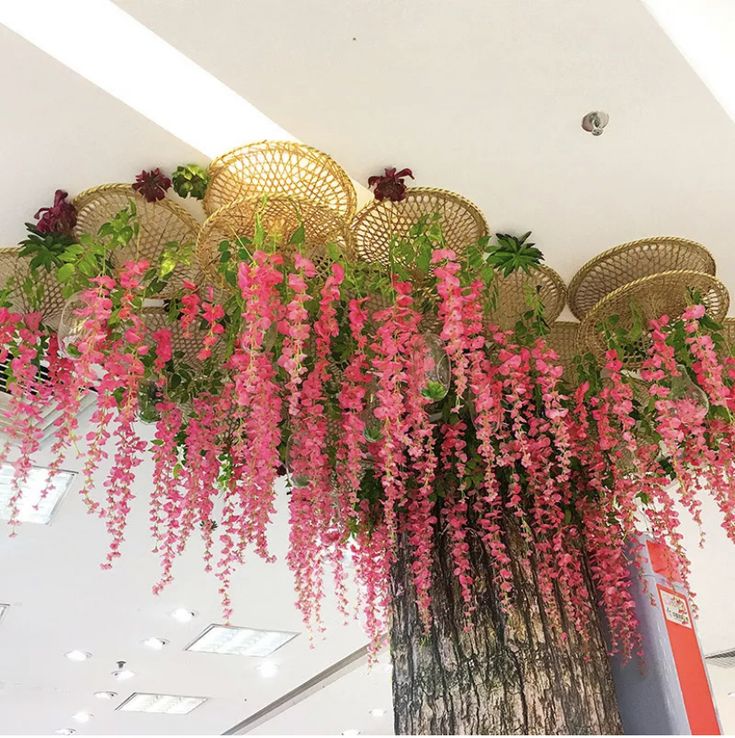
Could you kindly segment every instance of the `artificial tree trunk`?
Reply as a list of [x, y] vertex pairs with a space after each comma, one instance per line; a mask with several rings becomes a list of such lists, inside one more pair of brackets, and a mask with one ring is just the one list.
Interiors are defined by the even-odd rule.
[[526, 567], [520, 565], [523, 541], [506, 527], [506, 544], [515, 561], [513, 565], [515, 606], [506, 613], [501, 611], [493, 586], [491, 562], [476, 535], [469, 540], [475, 586], [476, 608], [471, 626], [465, 629], [461, 597], [454, 577], [449, 543], [445, 534], [438, 534], [432, 595], [433, 626], [425, 633], [414, 604], [410, 570], [410, 553], [402, 545], [393, 571], [391, 651], [392, 651], [395, 734], [616, 734], [622, 732], [608, 660], [598, 622], [591, 623], [584, 633], [567, 627], [567, 637], [553, 627], [541, 601], [533, 565]]

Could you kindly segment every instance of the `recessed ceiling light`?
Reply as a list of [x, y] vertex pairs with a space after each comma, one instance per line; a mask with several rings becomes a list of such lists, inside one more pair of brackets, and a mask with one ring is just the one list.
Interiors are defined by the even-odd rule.
[[55, 734], [65, 736], [70, 736], [76, 734], [76, 730], [72, 728], [64, 728], [55, 731]]
[[81, 711], [76, 713], [72, 717], [72, 719], [79, 723], [86, 723], [90, 721], [94, 716], [90, 713], [85, 711]]
[[143, 643], [144, 645], [153, 650], [161, 650], [168, 644], [167, 640], [155, 637], [148, 637]]
[[276, 676], [278, 672], [278, 667], [273, 661], [265, 661], [258, 666], [258, 670], [261, 676], [265, 678], [271, 678]]
[[191, 621], [196, 615], [195, 611], [188, 610], [184, 608], [178, 608], [171, 612], [171, 617], [181, 623], [187, 623]]
[[78, 662], [82, 662], [87, 660], [91, 658], [92, 654], [88, 652], [76, 649], [70, 651], [65, 654], [66, 658], [72, 661]]
[[375, 718], [382, 718], [385, 714], [385, 710], [382, 708], [374, 708], [370, 710], [370, 715]]
[[342, 731], [342, 735], [345, 736], [353, 736], [360, 735], [360, 731], [356, 729], [349, 729]]
[[[49, 479], [49, 470], [42, 467], [33, 467], [22, 489], [22, 496], [19, 502], [19, 509], [16, 518], [21, 522], [40, 524], [46, 524], [50, 522], [57, 505], [75, 476], [75, 472], [61, 471], [54, 476], [51, 487], [43, 498], [41, 493], [47, 486]], [[14, 471], [12, 464], [1, 464], [0, 469], [0, 519], [8, 520], [10, 516], [10, 500], [14, 493], [12, 482]]]
[[205, 702], [208, 698], [202, 697], [182, 696], [161, 694], [139, 693], [134, 693], [116, 709], [121, 711], [172, 714], [184, 715], [189, 713]]
[[133, 678], [136, 673], [126, 668], [122, 668], [112, 672], [112, 676], [119, 681], [124, 681]]
[[299, 634], [293, 632], [271, 631], [220, 625], [211, 625], [193, 642], [185, 649], [189, 651], [261, 657], [267, 657]]
[[731, 691], [733, 692], [728, 692], [728, 696], [731, 697], [735, 697], [735, 691]]
[[101, 700], [106, 700], [108, 701], [114, 699], [117, 695], [117, 693], [113, 691], [99, 691], [94, 693], [94, 697]]
[[[40, 15], [31, 3], [0, 3], [0, 21], [28, 41], [175, 136], [210, 157], [233, 148], [248, 140], [294, 138], [250, 103], [110, 0], [86, 3], [46, 3]], [[182, 100], [198, 100], [185, 115], [181, 115]], [[130, 84], [131, 79], [146, 79], [146, 84]], [[218, 116], [209, 115], [210, 110], [218, 110]]]

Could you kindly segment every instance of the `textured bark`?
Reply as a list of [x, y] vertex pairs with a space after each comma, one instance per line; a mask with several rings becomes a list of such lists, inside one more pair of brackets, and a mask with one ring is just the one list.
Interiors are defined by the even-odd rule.
[[393, 690], [396, 734], [616, 734], [622, 732], [609, 665], [598, 622], [592, 623], [585, 633], [567, 629], [567, 639], [551, 624], [539, 597], [533, 566], [521, 566], [523, 544], [518, 535], [508, 535], [506, 542], [514, 556], [515, 606], [507, 613], [501, 612], [491, 579], [491, 565], [483, 546], [477, 539], [470, 541], [477, 606], [471, 627], [465, 628], [462, 603], [452, 570], [450, 550], [446, 536], [440, 535], [437, 542], [432, 610], [434, 622], [428, 634], [422, 628], [414, 602], [410, 573], [410, 557], [403, 545], [393, 572], [393, 619], [391, 639], [393, 662]]

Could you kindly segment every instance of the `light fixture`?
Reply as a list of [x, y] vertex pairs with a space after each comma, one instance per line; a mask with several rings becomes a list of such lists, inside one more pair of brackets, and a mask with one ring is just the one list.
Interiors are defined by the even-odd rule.
[[196, 616], [196, 612], [189, 610], [185, 608], [178, 608], [170, 613], [172, 618], [176, 620], [181, 623], [188, 623]]
[[100, 700], [108, 701], [112, 700], [117, 696], [117, 692], [111, 691], [99, 691], [94, 693], [94, 697]]
[[212, 624], [199, 637], [185, 649], [189, 651], [259, 657], [267, 657], [299, 634], [293, 632], [271, 631]]
[[731, 697], [735, 697], [735, 691], [730, 691], [732, 692], [728, 692], [728, 696]]
[[55, 731], [55, 735], [70, 736], [76, 734], [76, 730], [72, 728], [63, 728]]
[[349, 729], [342, 731], [341, 735], [346, 736], [353, 736], [360, 735], [360, 731], [357, 729]]
[[382, 708], [374, 708], [369, 711], [371, 716], [375, 718], [380, 718], [384, 717], [386, 711]]
[[261, 676], [265, 678], [271, 678], [276, 676], [278, 672], [278, 666], [273, 661], [267, 660], [258, 666], [258, 670]]
[[[17, 518], [21, 522], [40, 524], [49, 524], [56, 508], [75, 476], [75, 472], [61, 471], [54, 476], [51, 486], [46, 495], [42, 499], [42, 493], [46, 488], [49, 481], [49, 470], [43, 467], [33, 467], [23, 485]], [[10, 516], [10, 500], [15, 493], [12, 483], [14, 472], [13, 465], [5, 463], [0, 466], [0, 519], [8, 520]]]
[[79, 711], [72, 716], [72, 719], [79, 723], [86, 723], [90, 721], [93, 717], [91, 713], [84, 711]]
[[87, 660], [91, 658], [92, 654], [88, 652], [76, 649], [74, 649], [66, 653], [65, 655], [68, 660], [76, 662], [82, 662]]
[[735, 64], [735, 53], [731, 41], [735, 26], [735, 5], [729, 2], [713, 2], [703, 3], [696, 0], [679, 0], [675, 3], [668, 0], [643, 0], [644, 5], [692, 68], [730, 117], [735, 121], [735, 91], [732, 84], [732, 71]]
[[9, 605], [0, 603], [0, 619], [1, 621], [6, 612], [9, 607]]
[[[239, 95], [110, 0], [87, 0], [74, 3], [43, 3], [43, 12], [34, 2], [0, 3], [0, 22], [40, 49], [178, 138], [210, 157], [233, 148], [248, 140], [255, 141], [268, 138], [293, 139], [291, 135]], [[135, 79], [145, 80], [145, 84], [130, 84]], [[185, 105], [188, 100], [197, 100], [197, 105]], [[180, 113], [187, 106], [186, 116]]]
[[124, 681], [132, 678], [135, 676], [135, 672], [131, 671], [130, 669], [126, 668], [126, 661], [117, 661], [117, 669], [112, 672], [112, 676], [119, 681]]
[[117, 709], [121, 711], [186, 715], [207, 701], [206, 697], [183, 696], [162, 694], [136, 693], [130, 695]]
[[168, 644], [167, 640], [155, 637], [149, 637], [142, 643], [147, 647], [153, 650], [161, 650]]

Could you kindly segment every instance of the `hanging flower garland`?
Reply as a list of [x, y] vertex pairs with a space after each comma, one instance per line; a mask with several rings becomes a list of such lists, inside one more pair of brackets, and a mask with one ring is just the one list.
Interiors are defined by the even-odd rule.
[[[735, 363], [720, 352], [719, 328], [696, 301], [680, 316], [658, 316], [650, 324], [650, 345], [640, 373], [626, 371], [620, 346], [612, 345], [603, 361], [580, 359], [578, 385], [566, 384], [558, 355], [548, 346], [543, 316], [533, 308], [514, 330], [502, 330], [487, 321], [493, 304], [494, 263], [506, 273], [540, 261], [541, 255], [525, 238], [480, 244], [465, 258], [448, 248], [431, 217], [418, 223], [392, 274], [350, 260], [333, 247], [329, 272], [318, 271], [300, 233], [285, 245], [278, 234], [239, 234], [220, 245], [219, 271], [228, 293], [184, 279], [165, 304], [166, 326], [146, 322], [146, 301], [163, 291], [172, 270], [170, 249], [163, 265], [135, 259], [113, 270], [108, 249], [136, 242], [134, 207], [82, 245], [69, 239], [74, 217], [59, 191], [52, 208], [40, 210], [31, 255], [55, 273], [71, 301], [65, 330], [53, 331], [38, 312], [16, 311], [4, 292], [0, 314], [0, 357], [8, 363], [7, 382], [17, 450], [11, 516], [16, 516], [22, 485], [41, 442], [36, 429], [40, 408], [51, 402], [62, 408], [50, 466], [53, 475], [75, 436], [80, 395], [93, 386], [98, 399], [87, 438], [83, 493], [89, 509], [102, 517], [112, 537], [105, 567], [121, 555], [126, 520], [134, 501], [135, 469], [148, 451], [154, 466], [149, 521], [162, 569], [156, 593], [172, 580], [172, 564], [194, 534], [203, 536], [206, 568], [217, 576], [226, 618], [233, 614], [229, 592], [236, 569], [250, 549], [268, 561], [267, 531], [274, 511], [274, 484], [284, 473], [289, 484], [290, 548], [287, 559], [294, 574], [298, 605], [306, 621], [317, 628], [328, 568], [332, 570], [339, 601], [346, 608], [345, 556], [352, 558], [369, 635], [376, 644], [385, 632], [397, 546], [407, 545], [416, 604], [427, 628], [432, 621], [432, 582], [437, 535], [446, 532], [458, 589], [470, 622], [476, 574], [469, 559], [471, 535], [484, 541], [502, 607], [513, 607], [514, 567], [535, 565], [549, 617], [561, 627], [565, 613], [578, 628], [592, 616], [593, 605], [586, 596], [585, 559], [613, 635], [613, 648], [628, 657], [639, 648], [629, 569], [641, 514], [648, 518], [654, 540], [672, 547], [681, 576], [688, 575], [675, 503], [679, 500], [698, 522], [702, 494], [711, 494], [722, 512], [724, 530], [735, 542]], [[163, 198], [170, 182], [156, 169], [137, 178], [145, 197]], [[111, 446], [115, 449], [102, 500], [93, 491], [92, 479]], [[150, 447], [136, 434], [137, 419], [154, 420], [155, 436]], [[508, 550], [511, 528], [525, 544], [525, 559], [516, 561]], [[199, 171], [179, 174], [200, 195]], [[177, 348], [175, 336], [198, 342], [193, 352]], [[404, 267], [407, 252], [421, 269]], [[57, 233], [54, 243], [39, 236]]]

